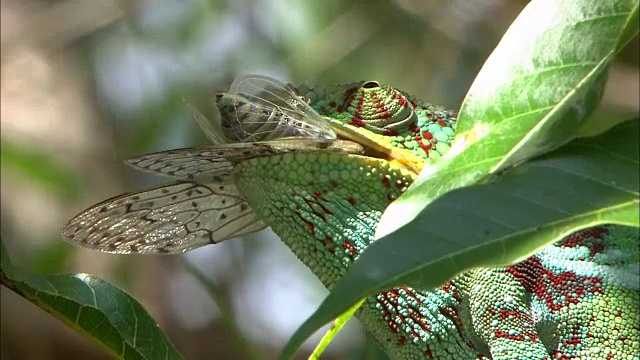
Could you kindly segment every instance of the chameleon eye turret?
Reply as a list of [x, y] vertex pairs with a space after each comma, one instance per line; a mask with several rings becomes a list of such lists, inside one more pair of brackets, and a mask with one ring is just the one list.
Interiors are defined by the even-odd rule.
[[350, 124], [354, 126], [361, 127], [382, 135], [395, 135], [408, 128], [410, 124], [415, 123], [417, 119], [414, 108], [409, 100], [402, 93], [390, 86], [382, 85], [375, 81], [368, 81], [359, 86], [346, 90], [342, 108], [344, 112], [350, 114], [352, 119]]

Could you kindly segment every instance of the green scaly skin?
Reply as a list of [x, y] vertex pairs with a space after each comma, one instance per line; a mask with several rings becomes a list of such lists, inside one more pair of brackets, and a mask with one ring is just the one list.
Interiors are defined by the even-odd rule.
[[[639, 322], [638, 229], [618, 226], [602, 226], [575, 233], [518, 264], [507, 268], [473, 270], [459, 276], [433, 292], [400, 287], [368, 298], [356, 315], [365, 327], [393, 359], [639, 359]], [[287, 154], [251, 159], [236, 166], [234, 174], [238, 187], [256, 212], [281, 238], [301, 260], [330, 290], [373, 239], [374, 231], [384, 209], [406, 190], [418, 173], [399, 163], [365, 156], [324, 153]], [[370, 82], [365, 84], [318, 88], [298, 87], [299, 94], [308, 98], [315, 109], [330, 120], [342, 123], [385, 146], [403, 150], [420, 167], [445, 153], [449, 149], [455, 128], [455, 114], [426, 104], [396, 90]]]

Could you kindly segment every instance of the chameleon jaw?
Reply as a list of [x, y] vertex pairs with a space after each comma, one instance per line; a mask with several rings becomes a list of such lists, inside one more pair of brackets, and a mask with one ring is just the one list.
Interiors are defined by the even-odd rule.
[[348, 124], [344, 124], [334, 120], [330, 120], [333, 129], [340, 139], [349, 140], [360, 144], [364, 149], [364, 156], [385, 160], [393, 162], [409, 171], [417, 176], [420, 172], [424, 164], [424, 160], [403, 149], [393, 147], [384, 135], [375, 134]]

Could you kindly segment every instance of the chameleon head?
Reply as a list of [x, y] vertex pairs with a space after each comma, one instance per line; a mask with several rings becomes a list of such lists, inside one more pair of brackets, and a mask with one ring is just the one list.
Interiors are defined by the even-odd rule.
[[235, 80], [228, 92], [216, 94], [215, 103], [221, 114], [221, 129], [224, 136], [232, 142], [266, 141], [290, 137], [306, 137], [328, 141], [335, 140], [337, 136], [363, 145], [369, 156], [397, 160], [418, 173], [426, 161], [437, 158], [447, 152], [453, 138], [455, 122], [455, 113], [431, 106], [391, 86], [374, 81], [365, 81], [343, 85], [310, 87], [303, 85], [297, 86], [279, 83], [275, 80], [259, 76], [249, 76]]
[[410, 167], [419, 170], [425, 162], [443, 156], [448, 150], [454, 137], [456, 114], [441, 107], [435, 107], [395, 88], [375, 81], [365, 81], [346, 85], [309, 87], [304, 85], [295, 88], [300, 95], [310, 99], [311, 106], [323, 116], [332, 122], [334, 129], [340, 137], [353, 140], [375, 150], [379, 153], [387, 153], [388, 157], [398, 159], [403, 158], [405, 163], [418, 164]]

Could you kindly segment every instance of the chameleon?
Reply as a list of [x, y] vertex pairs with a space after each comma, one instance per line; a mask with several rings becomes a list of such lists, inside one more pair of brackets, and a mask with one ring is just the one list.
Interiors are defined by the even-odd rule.
[[[374, 239], [375, 228], [385, 208], [408, 188], [423, 168], [434, 164], [449, 151], [455, 135], [456, 112], [429, 104], [396, 88], [371, 80], [340, 85], [318, 86], [284, 84], [263, 76], [245, 76], [234, 81], [228, 92], [216, 93], [213, 100], [215, 117], [213, 121], [196, 112], [196, 120], [214, 144], [198, 148], [177, 149], [132, 158], [126, 163], [138, 169], [174, 179], [175, 183], [115, 197], [89, 208], [72, 219], [62, 230], [63, 238], [79, 246], [114, 253], [174, 254], [270, 228], [329, 290]], [[367, 298], [355, 315], [391, 359], [640, 359], [640, 261], [638, 228], [615, 225], [604, 225], [578, 231], [507, 268], [476, 268], [460, 274], [436, 289], [397, 287]]]

